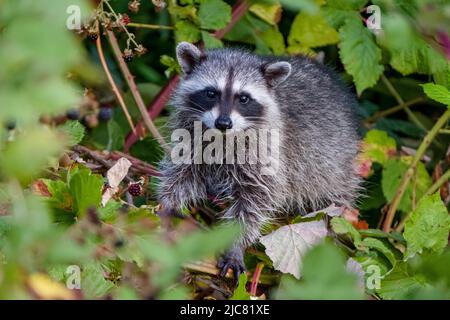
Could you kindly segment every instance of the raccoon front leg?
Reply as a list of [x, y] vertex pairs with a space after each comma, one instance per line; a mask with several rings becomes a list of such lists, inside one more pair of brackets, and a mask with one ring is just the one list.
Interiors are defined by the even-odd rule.
[[161, 171], [160, 183], [158, 191], [158, 199], [166, 215], [180, 210], [185, 207], [197, 205], [202, 201], [207, 198], [206, 187], [201, 178], [196, 174], [194, 169], [190, 166], [183, 166], [168, 164], [166, 164]]
[[250, 200], [245, 200], [242, 198], [238, 198], [231, 208], [228, 209], [223, 218], [232, 221], [238, 222], [242, 228], [242, 232], [238, 240], [234, 244], [219, 260], [217, 265], [220, 270], [220, 276], [224, 278], [230, 268], [232, 270], [237, 284], [240, 274], [244, 272], [246, 268], [244, 261], [244, 253], [246, 248], [257, 242], [261, 236], [260, 229], [267, 220], [267, 215], [261, 212], [256, 203]]

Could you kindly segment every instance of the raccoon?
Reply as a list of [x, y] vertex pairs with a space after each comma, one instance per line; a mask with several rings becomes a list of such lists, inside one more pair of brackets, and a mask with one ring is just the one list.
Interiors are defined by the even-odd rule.
[[172, 130], [182, 128], [193, 134], [195, 121], [201, 121], [203, 129], [214, 128], [226, 135], [232, 132], [241, 132], [251, 128], [276, 129], [279, 133], [278, 167], [275, 174], [261, 174], [261, 164], [216, 164], [174, 163], [169, 155], [160, 163], [161, 173], [158, 196], [164, 210], [169, 211], [178, 210], [183, 207], [202, 205], [211, 194], [215, 199], [228, 202], [229, 206], [220, 216], [224, 220], [238, 221], [242, 227], [242, 234], [233, 247], [220, 258], [218, 265], [223, 277], [231, 267], [236, 278], [245, 270], [243, 252], [249, 246], [256, 243], [261, 235], [261, 229], [273, 219], [293, 212], [302, 214], [333, 204], [352, 207], [360, 189], [360, 180], [354, 169], [354, 161], [358, 151], [359, 139], [358, 130], [359, 122], [355, 114], [356, 97], [341, 81], [336, 73], [324, 65], [306, 57], [287, 58], [255, 55], [246, 50], [229, 48], [216, 49], [203, 52], [190, 43], [182, 42], [176, 48], [177, 58], [183, 72], [183, 76], [171, 99], [171, 104], [174, 108], [170, 122]]

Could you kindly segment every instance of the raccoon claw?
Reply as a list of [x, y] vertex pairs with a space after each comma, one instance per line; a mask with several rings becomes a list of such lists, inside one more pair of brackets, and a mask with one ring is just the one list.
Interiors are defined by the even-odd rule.
[[232, 250], [220, 258], [217, 265], [220, 270], [220, 277], [224, 278], [228, 272], [229, 269], [232, 269], [235, 280], [236, 287], [237, 286], [240, 274], [246, 271], [244, 260], [243, 262], [243, 256], [242, 251], [238, 250]]

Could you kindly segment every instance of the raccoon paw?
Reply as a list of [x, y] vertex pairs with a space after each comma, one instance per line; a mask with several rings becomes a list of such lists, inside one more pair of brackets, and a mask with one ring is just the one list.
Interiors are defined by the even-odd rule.
[[225, 277], [229, 269], [232, 269], [234, 276], [236, 286], [238, 283], [239, 277], [241, 273], [245, 272], [246, 269], [243, 257], [243, 253], [242, 249], [237, 248], [233, 248], [225, 254], [220, 258], [217, 265], [220, 270], [220, 276]]

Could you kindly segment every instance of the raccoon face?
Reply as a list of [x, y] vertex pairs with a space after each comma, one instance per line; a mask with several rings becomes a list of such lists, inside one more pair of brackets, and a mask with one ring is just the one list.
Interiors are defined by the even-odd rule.
[[183, 116], [189, 116], [195, 121], [201, 120], [206, 127], [218, 129], [222, 131], [230, 130], [235, 131], [244, 130], [248, 128], [256, 128], [275, 120], [274, 115], [278, 111], [274, 98], [273, 89], [289, 77], [291, 70], [291, 65], [287, 62], [282, 61], [274, 62], [268, 62], [256, 56], [244, 51], [229, 49], [222, 49], [214, 50], [203, 53], [190, 43], [182, 42], [177, 47], [177, 57], [182, 69], [184, 76], [175, 95], [174, 101], [177, 107], [184, 109]]

